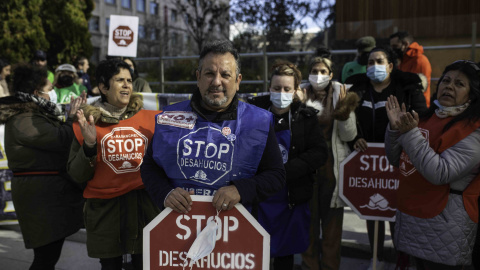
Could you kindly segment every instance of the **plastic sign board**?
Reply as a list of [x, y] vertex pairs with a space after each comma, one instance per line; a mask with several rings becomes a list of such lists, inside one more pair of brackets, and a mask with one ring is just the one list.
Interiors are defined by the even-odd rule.
[[110, 18], [109, 32], [108, 51], [108, 56], [115, 56], [136, 57], [137, 53], [138, 33], [139, 18], [135, 16], [127, 16], [111, 15]]
[[[185, 261], [187, 254], [197, 235], [206, 225], [208, 220], [216, 218], [217, 213], [211, 202], [213, 198], [212, 196], [200, 196], [192, 195], [193, 202], [192, 209], [188, 214], [181, 214], [174, 211], [169, 207], [164, 210], [143, 229], [143, 261], [144, 269], [156, 270], [173, 269], [189, 269], [190, 259]], [[196, 262], [191, 269], [269, 269], [270, 253], [270, 236], [254, 218], [241, 204], [237, 204], [233, 209], [220, 212], [217, 219], [218, 225], [216, 243], [212, 253]]]
[[368, 143], [368, 147], [365, 152], [357, 151], [353, 151], [340, 165], [339, 182], [340, 196], [356, 213], [362, 219], [372, 220], [395, 221], [396, 205], [396, 195], [399, 185], [399, 173], [398, 169], [392, 166], [387, 159], [383, 143]]

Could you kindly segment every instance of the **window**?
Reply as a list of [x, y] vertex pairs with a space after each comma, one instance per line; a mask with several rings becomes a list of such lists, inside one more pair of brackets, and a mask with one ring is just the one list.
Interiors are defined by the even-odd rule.
[[177, 18], [177, 11], [172, 9], [171, 12], [171, 20], [172, 22], [176, 22]]
[[96, 63], [100, 62], [100, 55], [101, 49], [97, 47], [93, 47], [93, 53], [91, 58], [92, 60], [92, 62]]
[[130, 9], [132, 8], [131, 4], [131, 0], [122, 0], [121, 4], [123, 8]]
[[189, 25], [190, 18], [189, 14], [185, 14], [184, 17], [185, 25], [189, 26], [187, 25]]
[[159, 4], [153, 1], [151, 1], [150, 4], [150, 14], [157, 15], [159, 14], [158, 7], [159, 9]]
[[145, 12], [145, 0], [137, 0], [136, 3], [137, 3], [137, 7], [136, 7], [138, 12]]
[[89, 31], [98, 31], [100, 30], [99, 23], [99, 17], [97, 16], [92, 16], [89, 21]]
[[139, 39], [144, 39], [146, 36], [145, 29], [144, 25], [139, 25], [138, 28], [138, 35]]
[[106, 18], [106, 31], [108, 34], [109, 30], [110, 18]]
[[105, 0], [105, 3], [115, 5], [115, 3], [116, 5], [115, 0]]
[[172, 33], [171, 36], [171, 43], [172, 47], [174, 47], [178, 45], [178, 34], [176, 33]]
[[151, 28], [150, 31], [150, 40], [157, 40], [157, 30], [155, 28]]

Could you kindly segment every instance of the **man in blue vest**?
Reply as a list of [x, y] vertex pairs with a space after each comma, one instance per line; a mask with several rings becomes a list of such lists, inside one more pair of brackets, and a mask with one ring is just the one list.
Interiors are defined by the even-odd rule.
[[190, 101], [185, 101], [166, 107], [163, 113], [157, 115], [155, 131], [152, 141], [144, 158], [141, 170], [142, 179], [148, 192], [159, 208], [169, 207], [180, 213], [188, 213], [191, 209], [192, 201], [190, 195], [200, 195], [213, 196], [213, 206], [218, 210], [229, 210], [239, 202], [248, 207], [274, 194], [283, 188], [285, 181], [285, 172], [281, 155], [272, 125], [272, 113], [238, 100], [237, 93], [242, 76], [240, 72], [239, 54], [230, 41], [208, 42], [200, 53], [199, 66], [196, 72], [197, 86]]

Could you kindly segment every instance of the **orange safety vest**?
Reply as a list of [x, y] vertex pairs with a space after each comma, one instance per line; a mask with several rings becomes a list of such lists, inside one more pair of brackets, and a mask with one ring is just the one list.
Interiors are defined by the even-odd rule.
[[[97, 141], [97, 153], [95, 173], [92, 179], [88, 181], [84, 193], [84, 198], [96, 198], [107, 199], [116, 197], [125, 194], [132, 190], [144, 188], [140, 173], [140, 166], [142, 162], [148, 146], [152, 139], [155, 125], [155, 116], [160, 111], [141, 110], [129, 119], [122, 120], [117, 124], [111, 124], [100, 122], [96, 123]], [[84, 141], [77, 121], [73, 126], [74, 132], [78, 141], [82, 146]]]
[[[406, 153], [402, 152], [400, 160], [400, 173], [401, 171], [400, 183], [397, 195], [397, 206], [400, 211], [409, 215], [421, 218], [432, 218], [441, 213], [446, 206], [450, 190], [450, 184], [438, 185], [434, 185], [424, 178], [414, 167]], [[480, 121], [473, 124], [465, 125], [465, 121], [458, 122], [445, 132], [442, 131], [444, 127], [452, 118], [438, 118], [435, 114], [427, 120], [419, 122], [419, 128], [428, 141], [430, 146], [436, 153], [440, 154], [466, 137], [480, 127]], [[474, 178], [463, 192], [463, 199], [465, 208], [469, 216], [474, 222], [478, 223], [478, 197], [480, 194], [480, 174]]]

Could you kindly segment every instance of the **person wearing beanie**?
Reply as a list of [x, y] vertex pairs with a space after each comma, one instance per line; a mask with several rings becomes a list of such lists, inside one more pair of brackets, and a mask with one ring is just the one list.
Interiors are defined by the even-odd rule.
[[41, 67], [47, 69], [48, 77], [47, 77], [50, 82], [53, 83], [54, 81], [54, 74], [49, 70], [48, 70], [48, 66], [47, 55], [44, 51], [40, 50], [36, 50], [34, 53], [32, 60], [29, 62], [33, 65]]
[[366, 67], [368, 59], [368, 56], [370, 52], [376, 45], [375, 39], [371, 36], [366, 36], [357, 40], [355, 44], [357, 49], [357, 55], [355, 61], [347, 62], [344, 66], [342, 71], [341, 80], [344, 84], [346, 80], [350, 76], [361, 73], [366, 73]]

